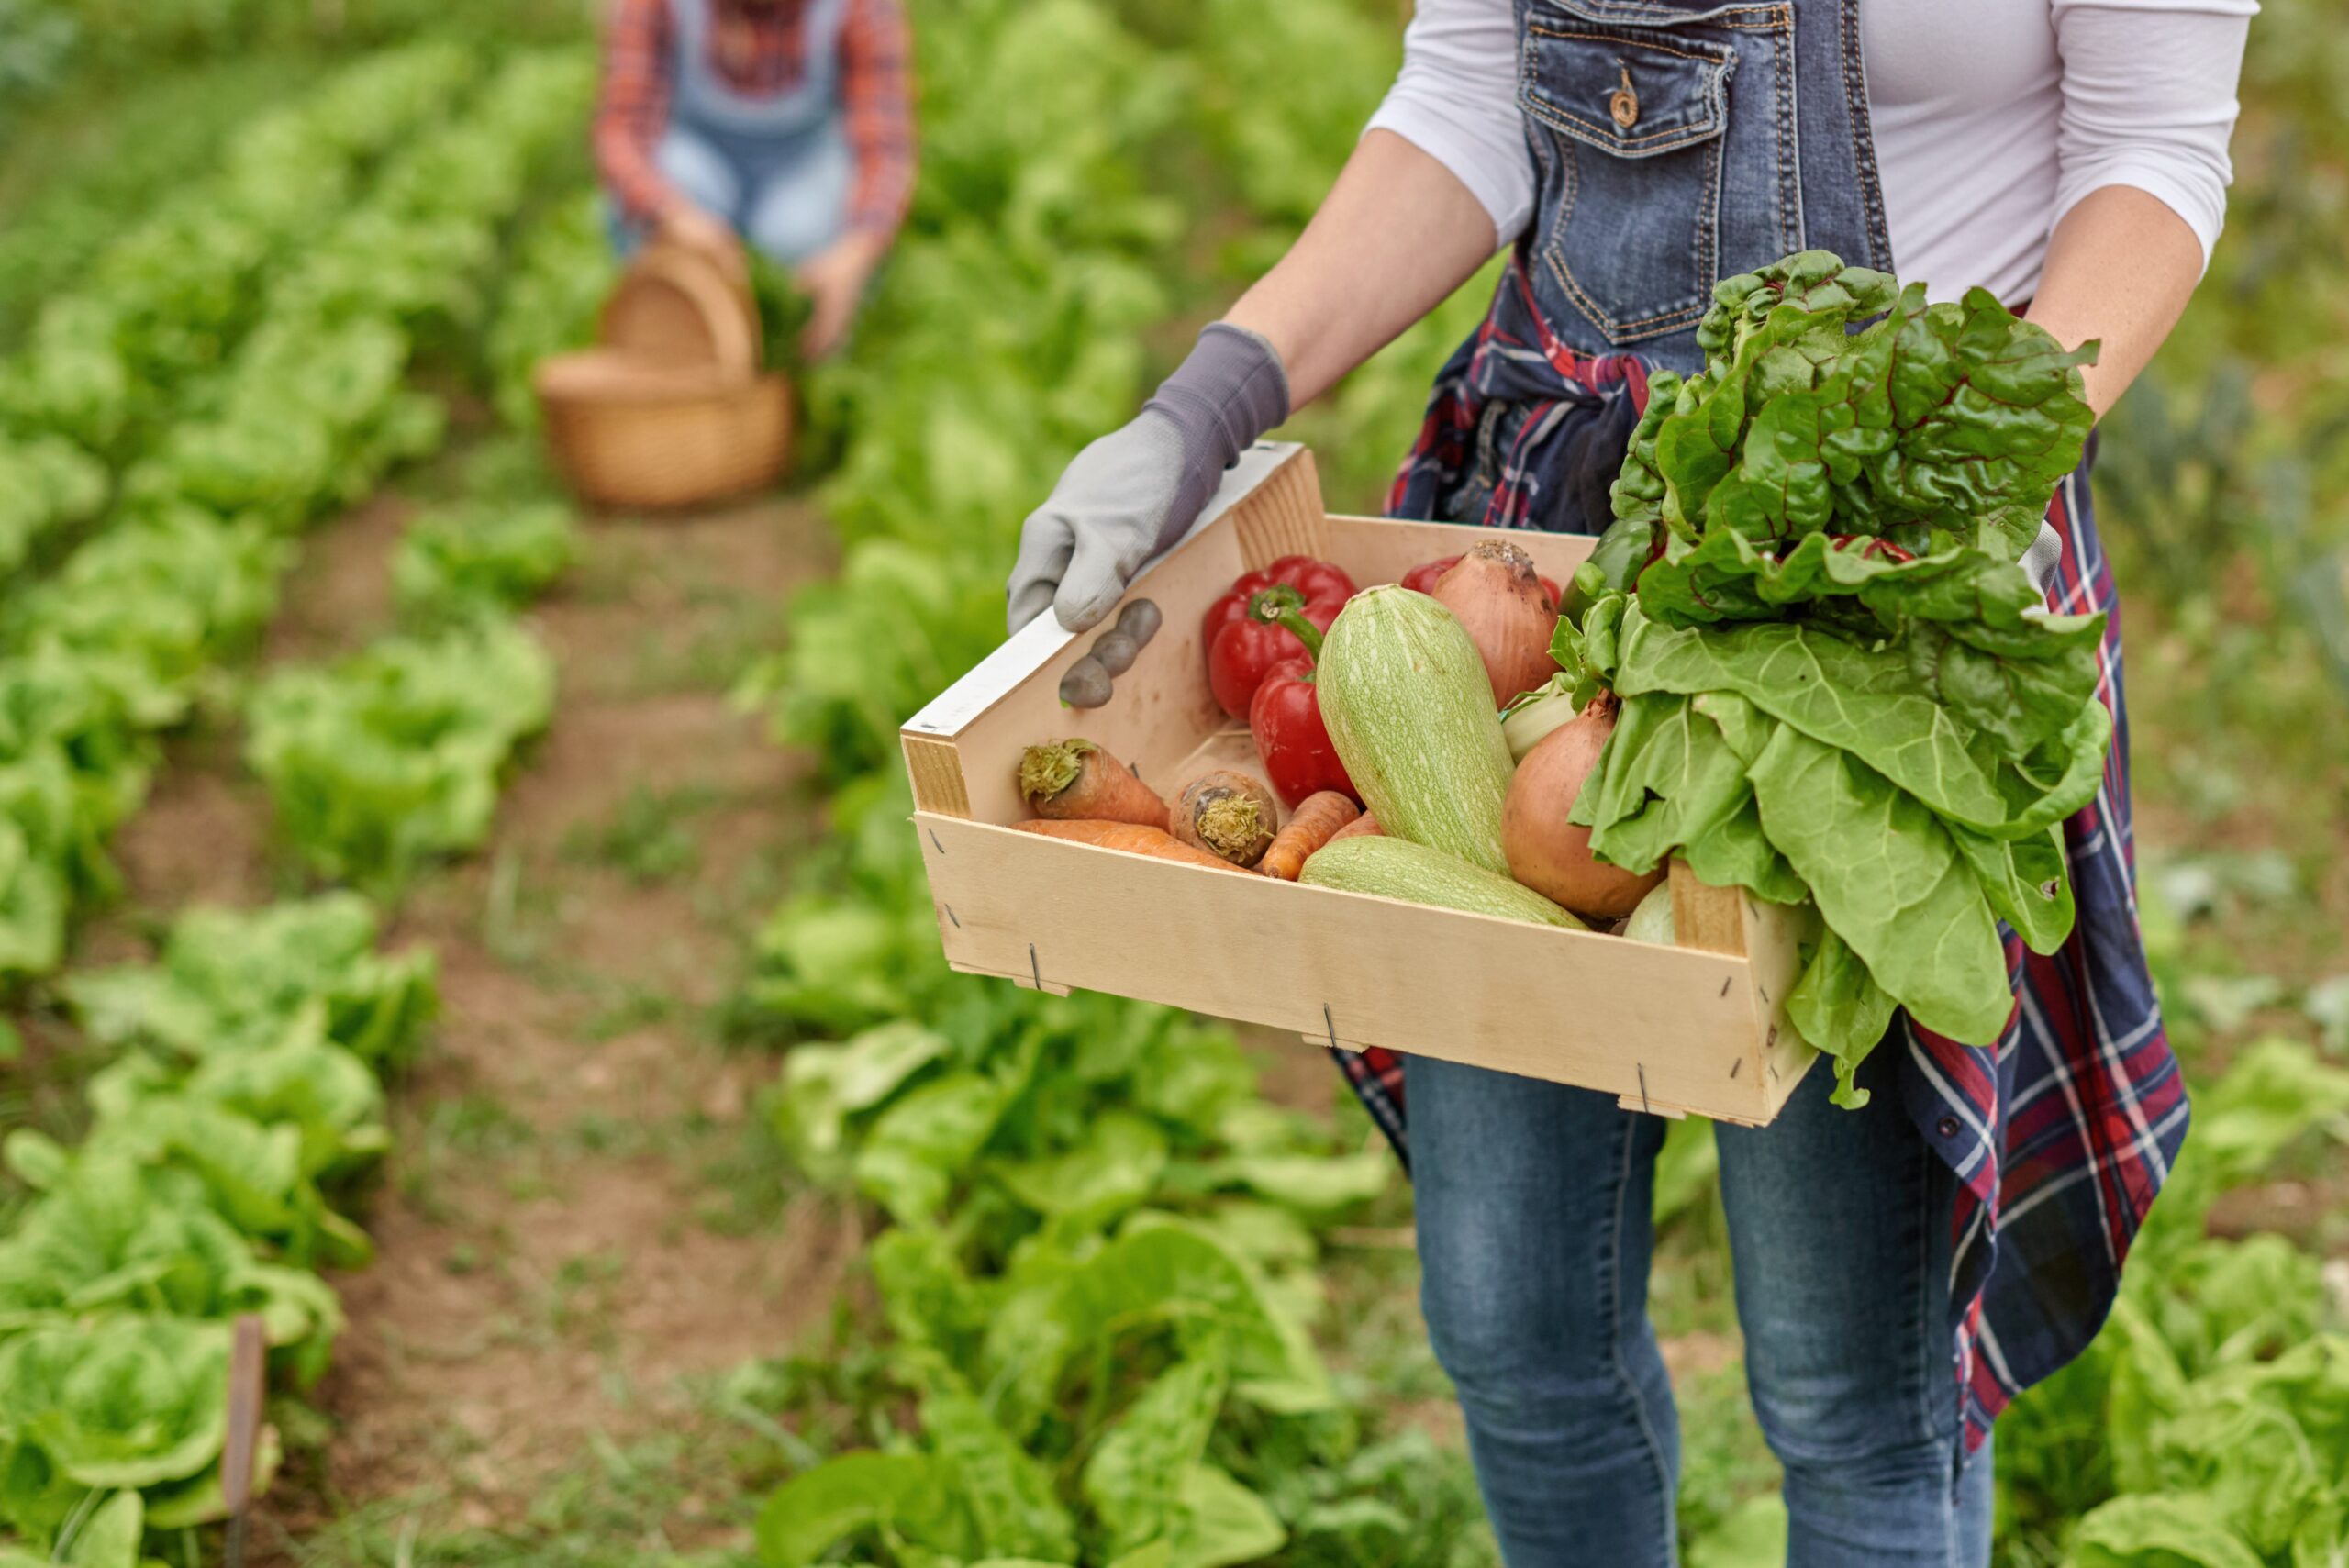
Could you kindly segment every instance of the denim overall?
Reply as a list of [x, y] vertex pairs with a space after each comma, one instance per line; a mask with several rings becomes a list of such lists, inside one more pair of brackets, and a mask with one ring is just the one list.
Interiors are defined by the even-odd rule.
[[[2183, 1142], [2188, 1111], [2152, 989], [2136, 918], [2118, 627], [2111, 622], [2102, 649], [2103, 697], [2117, 721], [2102, 791], [2065, 829], [2079, 917], [2070, 943], [2047, 958], [2007, 946], [2021, 1006], [1993, 1051], [1942, 1040], [1902, 1018], [1859, 1073], [1873, 1104], [1848, 1113], [1828, 1105], [1829, 1074], [1812, 1072], [1771, 1128], [1715, 1129], [1753, 1405], [1785, 1469], [1791, 1561], [1804, 1568], [1983, 1568], [1990, 1552], [1989, 1424], [2015, 1394], [2077, 1355], [2110, 1309], [2123, 1254]], [[1856, 0], [1517, 0], [1519, 93], [1537, 183], [1533, 217], [1508, 260], [1486, 319], [1440, 373], [1419, 440], [1388, 497], [1392, 516], [1597, 534], [1611, 520], [1607, 496], [1654, 368], [1698, 369], [1693, 332], [1717, 281], [1806, 248], [1893, 271], [1869, 126]], [[1510, 1568], [1660, 1568], [1672, 1562], [1679, 1439], [1669, 1383], [1646, 1312], [1653, 1169], [1664, 1126], [1601, 1095], [1430, 1059], [1340, 1051], [1340, 1066], [1412, 1169], [1430, 1339], [1459, 1393], [1486, 1507]], [[2112, 583], [2093, 526], [2085, 464], [2060, 487], [2048, 516], [2065, 541], [2050, 597], [2063, 614], [2113, 609]]]
[[656, 162], [669, 181], [699, 206], [729, 220], [760, 251], [785, 264], [807, 260], [837, 239], [844, 230], [853, 172], [853, 157], [845, 135], [839, 83], [839, 41], [848, 0], [807, 0], [804, 65], [800, 79], [774, 95], [747, 95], [728, 83], [711, 65], [711, 0], [671, 0], [674, 80], [669, 126], [656, 152]]

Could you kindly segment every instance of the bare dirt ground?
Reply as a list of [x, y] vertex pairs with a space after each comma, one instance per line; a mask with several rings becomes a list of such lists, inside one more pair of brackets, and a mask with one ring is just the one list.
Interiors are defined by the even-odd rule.
[[[346, 1522], [367, 1518], [369, 1538], [503, 1528], [532, 1518], [589, 1454], [706, 1429], [694, 1382], [785, 1349], [829, 1310], [855, 1243], [845, 1218], [793, 1187], [757, 1123], [756, 1087], [773, 1077], [773, 1058], [729, 1051], [711, 1016], [740, 973], [747, 941], [814, 828], [800, 762], [725, 703], [725, 686], [750, 657], [779, 640], [787, 590], [830, 567], [829, 533], [804, 507], [775, 502], [677, 521], [588, 523], [580, 565], [530, 618], [556, 652], [562, 682], [555, 718], [510, 783], [487, 851], [420, 881], [396, 915], [392, 941], [429, 943], [440, 955], [443, 1017], [425, 1060], [394, 1090], [395, 1150], [364, 1219], [380, 1252], [373, 1266], [337, 1280], [351, 1321], [317, 1401], [328, 1418], [323, 1447], [297, 1452], [256, 1537], [285, 1562], [359, 1561], [373, 1555]], [[250, 904], [300, 885], [270, 838], [267, 803], [223, 732], [184, 743], [117, 847], [131, 896], [86, 944], [107, 957], [133, 952], [172, 911], [198, 900]], [[389, 628], [388, 558], [409, 507], [390, 497], [368, 503], [311, 539], [263, 651], [265, 662], [330, 657]], [[722, 1540], [733, 1528], [678, 1494], [665, 1540]]]

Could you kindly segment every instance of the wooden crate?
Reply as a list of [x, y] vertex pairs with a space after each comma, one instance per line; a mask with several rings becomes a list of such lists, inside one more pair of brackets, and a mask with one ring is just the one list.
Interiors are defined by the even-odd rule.
[[[1199, 623], [1206, 607], [1239, 573], [1294, 552], [1336, 561], [1363, 585], [1394, 581], [1420, 562], [1461, 551], [1478, 536], [1469, 528], [1325, 515], [1310, 452], [1292, 444], [1261, 443], [1242, 457], [1190, 536], [1139, 578], [1128, 596], [1154, 599], [1165, 621], [1104, 708], [1078, 712], [1059, 704], [1058, 683], [1097, 634], [1068, 635], [1048, 614], [1012, 637], [903, 728], [919, 836], [946, 955], [954, 968], [1056, 993], [1081, 987], [1290, 1029], [1327, 1046], [1387, 1048], [1612, 1092], [1631, 1107], [1757, 1126], [1771, 1121], [1816, 1054], [1782, 1022], [1782, 999], [1798, 973], [1797, 931], [1785, 911], [1671, 870], [1679, 947], [1665, 947], [1161, 861], [1008, 830], [1026, 816], [1014, 776], [1024, 746], [1079, 733], [1102, 744], [1167, 795], [1208, 765], [1258, 772], [1248, 733], [1219, 711], [1208, 688]], [[1546, 574], [1564, 582], [1591, 547], [1585, 537], [1515, 534]]]

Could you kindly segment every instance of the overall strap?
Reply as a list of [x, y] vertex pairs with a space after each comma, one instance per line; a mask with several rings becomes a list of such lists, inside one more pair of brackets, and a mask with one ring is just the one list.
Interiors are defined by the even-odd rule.
[[[1895, 272], [1869, 113], [1860, 11], [1864, 0], [1794, 0], [1800, 63], [1817, 60], [1831, 62], [1837, 91], [1798, 95], [1798, 110], [1811, 118], [1801, 128], [1799, 182], [1804, 196], [1806, 246], [1836, 250], [1847, 261]], [[1823, 206], [1829, 209], [1816, 237], [1809, 220], [1811, 210]]]
[[712, 10], [718, 0], [667, 0], [674, 43], [673, 114], [682, 122], [703, 132], [758, 141], [794, 139], [819, 128], [834, 117], [838, 107], [839, 45], [850, 0], [805, 0], [797, 23], [802, 31], [802, 68], [797, 79], [773, 94], [747, 94], [725, 80], [714, 66], [711, 54]]

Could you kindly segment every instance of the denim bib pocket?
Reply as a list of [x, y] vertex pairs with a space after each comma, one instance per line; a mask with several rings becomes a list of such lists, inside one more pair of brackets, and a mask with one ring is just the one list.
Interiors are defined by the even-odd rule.
[[1519, 93], [1536, 157], [1561, 189], [1551, 220], [1538, 239], [1540, 262], [1572, 307], [1613, 345], [1628, 345], [1685, 330], [1701, 317], [1720, 269], [1723, 157], [1730, 126], [1730, 89], [1741, 59], [1734, 42], [1698, 35], [1702, 28], [1655, 26], [1648, 19], [1664, 8], [1613, 0], [1541, 0], [1525, 21]]

